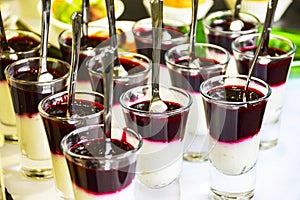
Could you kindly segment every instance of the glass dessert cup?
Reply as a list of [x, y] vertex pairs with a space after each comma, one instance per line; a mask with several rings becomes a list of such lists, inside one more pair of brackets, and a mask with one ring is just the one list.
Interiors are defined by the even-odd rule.
[[193, 66], [189, 66], [191, 57], [190, 56], [190, 45], [188, 44], [179, 45], [172, 48], [166, 53], [165, 58], [170, 76], [172, 86], [181, 88], [186, 91], [192, 96], [193, 102], [191, 106], [187, 123], [185, 139], [186, 145], [188, 148], [184, 153], [184, 160], [192, 162], [199, 162], [206, 161], [210, 150], [208, 148], [208, 138], [206, 122], [202, 99], [199, 88], [201, 83], [211, 77], [219, 75], [224, 75], [226, 72], [227, 66], [230, 59], [230, 53], [225, 49], [216, 45], [205, 43], [195, 43], [195, 56], [200, 65], [199, 67]]
[[18, 142], [18, 135], [16, 125], [16, 119], [11, 98], [8, 84], [5, 77], [4, 71], [7, 66], [12, 63], [18, 60], [25, 58], [39, 56], [40, 44], [40, 38], [36, 33], [20, 30], [6, 30], [6, 38], [8, 41], [9, 47], [14, 51], [4, 51], [0, 53], [0, 63], [1, 61], [0, 70], [0, 97], [1, 101], [0, 108], [0, 135], [3, 134], [5, 138], [6, 142], [10, 142], [14, 143]]
[[[291, 64], [295, 53], [296, 47], [294, 43], [288, 39], [283, 37], [270, 34], [268, 50], [266, 55], [259, 56], [257, 64], [254, 68], [252, 75], [261, 79], [268, 83], [272, 89], [272, 93], [269, 100], [264, 117], [261, 132], [261, 136], [260, 149], [269, 149], [277, 145], [279, 137], [280, 131], [281, 114], [282, 110], [286, 85], [288, 78]], [[234, 42], [232, 46], [238, 73], [241, 74], [248, 74], [249, 69], [254, 56], [253, 53], [256, 49], [260, 38], [260, 34], [249, 34], [251, 35], [238, 37]]]
[[41, 117], [38, 110], [38, 103], [44, 98], [49, 95], [63, 91], [67, 89], [70, 65], [63, 61], [51, 58], [47, 58], [47, 70], [54, 76], [53, 80], [45, 82], [39, 82], [37, 79], [40, 63], [40, 57], [34, 57], [32, 58], [28, 58], [17, 61], [11, 64], [5, 69], [5, 73], [9, 86], [15, 113], [17, 130], [19, 134], [19, 143], [21, 154], [20, 162], [21, 168], [21, 172], [27, 177], [35, 179], [43, 179], [52, 178], [52, 165], [50, 155], [50, 151], [45, 131]]
[[[119, 113], [122, 113], [122, 109], [120, 105], [120, 101], [119, 100], [122, 93], [132, 88], [146, 84], [150, 75], [151, 61], [147, 57], [140, 54], [127, 52], [119, 52], [119, 59], [121, 64], [127, 72], [129, 74], [126, 76], [118, 76], [114, 73], [113, 80], [113, 90], [112, 123], [117, 127], [125, 127], [125, 122], [124, 117]], [[104, 70], [103, 72], [104, 67], [102, 65], [101, 54], [100, 54], [90, 59], [87, 63], [88, 70], [91, 81], [92, 89], [99, 93], [104, 94], [104, 85], [103, 81], [104, 77]]]
[[138, 158], [137, 169], [137, 180], [148, 188], [161, 188], [166, 186], [178, 179], [181, 170], [182, 158], [184, 147], [183, 141], [185, 134], [185, 129], [190, 107], [192, 103], [192, 99], [190, 95], [179, 88], [160, 86], [160, 95], [163, 101], [168, 105], [168, 109], [164, 112], [155, 112], [149, 111], [149, 103], [151, 99], [151, 85], [145, 85], [130, 89], [121, 95], [120, 100], [127, 126], [142, 135], [143, 139], [143, 144]]
[[266, 106], [268, 99], [271, 94], [271, 90], [268, 84], [261, 80], [253, 77], [250, 80], [248, 90], [245, 92], [244, 88], [246, 83], [247, 77], [243, 75], [231, 76], [222, 75], [210, 78], [202, 83], [200, 87], [200, 91], [203, 97], [203, 102], [205, 110], [208, 130], [212, 147], [209, 157], [210, 163], [210, 195], [212, 199], [250, 199], [254, 196], [255, 180], [255, 168], [259, 152], [260, 130]]
[[[97, 49], [104, 46], [109, 45], [108, 38], [109, 40], [109, 33], [107, 28], [94, 26], [88, 26], [89, 35], [81, 38], [81, 43], [79, 59], [79, 68], [78, 73], [77, 86], [78, 90], [91, 90], [90, 80], [86, 66], [87, 60], [97, 54]], [[62, 53], [63, 59], [70, 64], [71, 63], [72, 49], [72, 38], [73, 34], [71, 29], [67, 29], [60, 33], [58, 37], [59, 46]]]
[[[75, 200], [87, 199], [92, 200], [101, 199], [105, 200], [114, 199], [134, 199], [134, 186], [136, 170], [137, 158], [139, 152], [142, 145], [142, 139], [140, 135], [128, 128], [120, 129], [116, 128], [112, 128], [110, 140], [107, 138], [104, 132], [103, 124], [99, 125], [85, 126], [75, 130], [63, 138], [61, 144], [64, 154], [66, 158], [74, 190]], [[110, 153], [106, 154], [106, 149], [108, 146], [113, 149]]]
[[72, 108], [73, 108], [71, 116], [67, 116], [67, 107], [68, 95], [66, 91], [55, 94], [51, 95], [45, 98], [40, 102], [38, 107], [40, 115], [41, 115], [46, 132], [51, 153], [54, 179], [58, 196], [63, 199], [74, 199], [72, 184], [67, 164], [60, 145], [62, 138], [71, 132], [83, 126], [94, 125], [102, 123], [103, 113], [103, 103], [104, 99], [102, 95], [98, 93], [90, 91], [75, 91], [75, 99]]
[[230, 30], [230, 24], [232, 20], [233, 16], [233, 12], [229, 10], [225, 10], [223, 11], [216, 11], [209, 14], [203, 19], [203, 23], [206, 40], [209, 43], [217, 45], [222, 47], [228, 50], [232, 55], [232, 50], [231, 45], [234, 40], [239, 36], [253, 33], [257, 33], [260, 25], [260, 21], [253, 15], [246, 13], [241, 12], [239, 15], [240, 19], [244, 24], [243, 28], [239, 30]]
[[[189, 25], [181, 21], [175, 20], [164, 19], [163, 26], [162, 34], [163, 34], [161, 46], [161, 64], [165, 64], [165, 58], [164, 56], [167, 50], [177, 45], [187, 43], [189, 39], [189, 35], [188, 33], [189, 29]], [[150, 59], [152, 59], [152, 53], [153, 49], [152, 40], [152, 22], [151, 18], [147, 18], [137, 21], [133, 26], [132, 31], [134, 36], [136, 47], [138, 53], [146, 56]]]

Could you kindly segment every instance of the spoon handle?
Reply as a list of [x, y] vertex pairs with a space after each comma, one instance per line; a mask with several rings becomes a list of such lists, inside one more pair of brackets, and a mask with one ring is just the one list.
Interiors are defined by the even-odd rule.
[[115, 58], [116, 58], [114, 62], [115, 62], [115, 66], [119, 66], [120, 65], [117, 48], [118, 48], [117, 43], [116, 26], [115, 10], [114, 5], [114, 0], [105, 0], [106, 4], [107, 16], [108, 16], [109, 28], [110, 42], [112, 47], [114, 51]]
[[[111, 130], [112, 107], [113, 97], [113, 81], [114, 61], [114, 50], [110, 47], [104, 49], [101, 56], [101, 62], [103, 66], [104, 72], [104, 123], [104, 129], [106, 136], [108, 139], [110, 138]], [[106, 151], [106, 155], [108, 155], [110, 150], [108, 145]]]
[[42, 69], [40, 73], [46, 72], [47, 70], [47, 48], [48, 44], [49, 28], [50, 16], [51, 0], [42, 0], [42, 8], [43, 12], [42, 15], [42, 19], [41, 42], [41, 63], [40, 65]]
[[72, 108], [75, 97], [75, 91], [76, 87], [77, 75], [79, 64], [80, 41], [81, 35], [82, 15], [76, 12], [74, 12], [72, 16], [72, 30], [73, 34], [72, 38], [72, 55], [70, 71], [70, 80], [68, 90], [67, 115], [68, 117], [72, 116]]
[[268, 3], [268, 7], [266, 17], [264, 23], [263, 30], [261, 34], [261, 38], [259, 42], [258, 46], [256, 50], [249, 70], [245, 88], [245, 91], [247, 91], [252, 73], [253, 70], [257, 62], [259, 56], [263, 53], [267, 53], [268, 49], [268, 45], [270, 33], [272, 29], [272, 24], [278, 1], [279, 0], [270, 0]]
[[190, 29], [190, 60], [193, 61], [195, 60], [195, 43], [196, 33], [197, 21], [198, 5], [198, 0], [192, 0], [192, 19]]
[[83, 28], [82, 26], [83, 41], [84, 45], [87, 45], [88, 41], [88, 25], [90, 17], [90, 13], [89, 8], [90, 8], [90, 4], [89, 0], [83, 0], [82, 5], [82, 22]]
[[0, 42], [1, 40], [0, 48], [2, 51], [9, 50], [9, 46], [6, 38], [5, 32], [4, 25], [2, 17], [1, 10], [0, 11], [0, 30], [1, 28], [0, 33]]
[[242, 0], [236, 0], [235, 7], [234, 6], [234, 11], [233, 15], [234, 19], [238, 19], [239, 17], [239, 12], [240, 14]]
[[161, 50], [162, 34], [162, 22], [163, 1], [161, 0], [151, 0], [150, 2], [151, 6], [152, 26], [152, 38], [153, 42], [152, 63], [152, 89], [153, 97], [158, 96], [159, 92], [159, 84], [160, 64], [160, 54]]

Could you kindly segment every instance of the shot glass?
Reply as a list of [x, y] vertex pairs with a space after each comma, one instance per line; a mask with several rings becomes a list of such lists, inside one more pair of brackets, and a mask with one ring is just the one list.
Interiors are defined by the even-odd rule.
[[[261, 136], [260, 149], [269, 149], [277, 145], [280, 132], [280, 117], [282, 111], [286, 84], [287, 82], [291, 64], [295, 53], [296, 47], [294, 43], [287, 38], [275, 35], [271, 35], [269, 39], [268, 52], [261, 56], [259, 56], [257, 64], [254, 68], [252, 75], [261, 79], [268, 83], [272, 90], [272, 94], [269, 100], [264, 117], [261, 132]], [[248, 36], [242, 36], [235, 40], [233, 44], [233, 50], [237, 66], [237, 70], [239, 74], [248, 74], [249, 69], [254, 56], [254, 53], [260, 39], [260, 34], [252, 34]]]
[[[176, 20], [164, 19], [163, 23], [161, 51], [161, 57], [160, 63], [165, 64], [164, 56], [167, 50], [177, 45], [187, 43], [189, 39], [189, 27], [186, 23]], [[152, 59], [153, 44], [152, 43], [152, 22], [151, 18], [147, 18], [137, 21], [133, 26], [132, 31], [134, 36], [137, 52], [148, 57], [150, 59]]]
[[[109, 44], [108, 40], [109, 38], [109, 33], [107, 28], [103, 27], [90, 26], [88, 30], [89, 35], [81, 38], [81, 43], [79, 59], [79, 69], [77, 83], [78, 81], [77, 88], [79, 90], [91, 90], [90, 80], [86, 66], [86, 61], [91, 57], [95, 56], [97, 53], [97, 48], [103, 45], [104, 46]], [[62, 53], [63, 60], [71, 64], [72, 48], [72, 36], [73, 34], [71, 29], [67, 29], [60, 33], [58, 37], [59, 46]]]
[[[90, 200], [103, 199], [134, 199], [134, 188], [136, 169], [137, 159], [138, 153], [142, 145], [142, 139], [140, 135], [128, 128], [120, 129], [116, 128], [112, 128], [111, 137], [107, 139], [103, 124], [87, 126], [75, 130], [63, 138], [61, 143], [64, 154], [65, 155], [73, 185], [75, 200], [90, 199]], [[107, 153], [107, 148], [111, 148], [111, 152]]]
[[6, 30], [6, 37], [8, 41], [9, 47], [14, 51], [2, 51], [0, 54], [0, 97], [1, 101], [0, 108], [0, 135], [3, 134], [7, 142], [12, 142], [14, 143], [18, 141], [18, 137], [16, 125], [16, 119], [11, 98], [9, 91], [9, 87], [6, 80], [4, 72], [5, 68], [10, 64], [16, 61], [21, 59], [30, 57], [39, 56], [40, 42], [40, 37], [36, 34], [31, 32], [20, 30]]
[[180, 175], [184, 145], [185, 130], [187, 125], [187, 120], [192, 100], [191, 96], [186, 92], [178, 88], [170, 87], [160, 86], [160, 91], [161, 99], [167, 104], [168, 108], [165, 112], [157, 112], [149, 111], [149, 104], [152, 96], [150, 84], [130, 89], [121, 95], [120, 99], [127, 126], [142, 135], [143, 139], [143, 145], [140, 152], [137, 165], [138, 179], [140, 183], [149, 188], [161, 188], [167, 186], [176, 180]]
[[239, 17], [241, 21], [245, 24], [241, 27], [229, 28], [233, 18], [233, 11], [227, 10], [223, 11], [216, 11], [209, 14], [203, 19], [203, 23], [206, 41], [213, 44], [218, 45], [226, 49], [232, 54], [232, 50], [231, 45], [234, 40], [239, 36], [258, 32], [258, 29], [260, 25], [260, 21], [254, 15], [247, 13], [240, 12]]
[[[146, 84], [150, 75], [151, 65], [151, 61], [147, 57], [140, 54], [125, 52], [119, 52], [119, 59], [121, 64], [128, 73], [128, 76], [118, 76], [114, 73], [113, 80], [114, 85], [113, 90], [112, 123], [117, 127], [124, 127], [126, 124], [123, 115], [118, 114], [123, 112], [119, 100], [122, 93], [132, 88]], [[101, 56], [102, 49], [100, 52], [100, 54], [92, 58], [87, 62], [87, 66], [89, 74], [91, 81], [92, 89], [100, 94], [104, 94], [104, 76], [105, 72], [103, 71], [105, 68], [102, 63]]]
[[66, 91], [45, 97], [40, 103], [38, 108], [41, 115], [46, 132], [51, 153], [54, 179], [58, 196], [62, 199], [74, 199], [72, 184], [67, 164], [60, 145], [62, 138], [71, 132], [80, 127], [102, 123], [103, 113], [103, 96], [99, 93], [88, 91], [79, 91], [75, 92], [75, 99], [72, 107], [71, 116], [67, 115], [67, 105], [68, 95]]
[[205, 80], [211, 77], [219, 75], [224, 75], [226, 72], [227, 66], [231, 57], [229, 52], [225, 49], [216, 45], [205, 43], [195, 43], [195, 54], [196, 60], [193, 62], [198, 62], [199, 67], [193, 66], [190, 65], [190, 45], [188, 44], [179, 45], [172, 48], [166, 53], [165, 58], [169, 73], [172, 85], [183, 89], [189, 93], [192, 97], [193, 103], [191, 106], [187, 123], [185, 140], [187, 149], [184, 153], [184, 160], [192, 162], [197, 162], [206, 161], [209, 152], [208, 145], [208, 138], [205, 115], [203, 106], [202, 97], [200, 93], [200, 84]]
[[249, 86], [245, 92], [245, 85], [247, 80], [247, 76], [241, 75], [232, 76], [220, 75], [209, 79], [203, 82], [200, 87], [200, 91], [203, 98], [203, 102], [205, 110], [208, 130], [212, 147], [209, 157], [210, 163], [210, 195], [212, 199], [250, 199], [254, 196], [255, 182], [256, 177], [255, 170], [259, 151], [260, 131], [265, 109], [268, 99], [271, 94], [271, 90], [268, 84], [261, 80], [254, 77], [250, 79]]
[[52, 58], [47, 58], [47, 70], [54, 76], [53, 80], [45, 82], [39, 82], [37, 78], [40, 65], [40, 57], [34, 57], [32, 58], [22, 59], [11, 64], [6, 68], [5, 73], [9, 85], [16, 118], [17, 130], [19, 134], [19, 144], [21, 153], [20, 164], [22, 173], [27, 177], [35, 179], [45, 179], [53, 177], [49, 145], [41, 117], [38, 110], [38, 105], [41, 100], [47, 96], [56, 93], [66, 90], [68, 81], [70, 67], [68, 63]]

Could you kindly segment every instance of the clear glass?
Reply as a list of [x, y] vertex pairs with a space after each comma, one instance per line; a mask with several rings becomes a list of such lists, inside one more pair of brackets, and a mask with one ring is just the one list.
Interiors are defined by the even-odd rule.
[[224, 75], [210, 78], [202, 83], [200, 87], [200, 91], [203, 98], [203, 102], [205, 110], [208, 129], [210, 139], [210, 143], [213, 147], [209, 155], [210, 165], [210, 194], [213, 199], [250, 199], [254, 196], [255, 182], [255, 168], [259, 152], [260, 130], [264, 113], [268, 98], [271, 94], [271, 90], [268, 84], [261, 80], [256, 78], [251, 78], [247, 92], [247, 98], [245, 98], [244, 88], [246, 83], [247, 77], [243, 75], [234, 76]]
[[[277, 145], [280, 133], [281, 112], [282, 112], [285, 90], [289, 74], [291, 64], [295, 55], [296, 47], [294, 43], [287, 38], [275, 35], [271, 35], [269, 41], [269, 45], [268, 47], [270, 55], [266, 56], [259, 56], [257, 64], [254, 68], [252, 75], [261, 79], [268, 83], [272, 90], [272, 94], [269, 100], [264, 117], [261, 133], [260, 149], [269, 149]], [[260, 39], [260, 34], [251, 34], [249, 35], [240, 37], [235, 40], [232, 46], [237, 68], [238, 74], [248, 74], [251, 62], [253, 59], [253, 52], [256, 48]]]
[[34, 57], [20, 60], [13, 63], [6, 68], [5, 74], [8, 81], [16, 118], [16, 123], [19, 136], [19, 143], [21, 154], [20, 162], [21, 170], [25, 176], [35, 179], [44, 179], [52, 177], [52, 165], [50, 155], [50, 151], [45, 131], [41, 117], [38, 110], [38, 103], [44, 98], [49, 95], [63, 91], [67, 89], [70, 65], [63, 61], [51, 58], [47, 58], [47, 70], [53, 75], [54, 79], [46, 82], [41, 82], [37, 81], [37, 74], [39, 70], [40, 62], [40, 57]]
[[[91, 90], [90, 80], [89, 77], [86, 66], [86, 63], [89, 59], [97, 54], [97, 49], [104, 46], [109, 45], [109, 35], [108, 28], [102, 27], [93, 26], [89, 26], [88, 31], [88, 37], [82, 37], [81, 42], [80, 52], [79, 59], [79, 65], [77, 85], [77, 89], [82, 90]], [[63, 59], [65, 61], [71, 64], [72, 50], [72, 40], [73, 34], [71, 29], [67, 29], [60, 33], [58, 37], [58, 40]]]
[[72, 184], [67, 164], [60, 145], [61, 141], [63, 137], [76, 129], [80, 128], [80, 127], [102, 123], [104, 109], [103, 104], [104, 98], [101, 94], [94, 92], [76, 91], [71, 117], [66, 115], [68, 95], [66, 91], [45, 97], [39, 104], [38, 109], [43, 121], [48, 140], [49, 147], [50, 147], [54, 178], [58, 197], [59, 197], [65, 200], [70, 199], [74, 199]]
[[[189, 25], [183, 22], [176, 20], [164, 19], [163, 24], [161, 50], [161, 64], [165, 64], [164, 56], [167, 50], [177, 45], [187, 43], [189, 39]], [[153, 49], [152, 38], [152, 22], [151, 18], [146, 18], [138, 21], [133, 25], [132, 31], [134, 36], [137, 52], [148, 57], [148, 58], [152, 60], [152, 53]]]
[[7, 142], [11, 142], [16, 143], [18, 142], [18, 135], [16, 127], [16, 119], [10, 94], [8, 84], [5, 77], [4, 71], [7, 66], [12, 63], [16, 61], [21, 59], [30, 57], [39, 56], [40, 44], [40, 36], [32, 32], [25, 31], [21, 30], [6, 30], [6, 37], [9, 43], [10, 47], [14, 49], [14, 52], [4, 51], [0, 53], [0, 63], [1, 61], [0, 70], [0, 97], [1, 101], [0, 108], [0, 135], [3, 134]]
[[[132, 88], [146, 84], [150, 75], [151, 65], [151, 61], [147, 57], [140, 54], [127, 52], [119, 52], [119, 58], [120, 62], [124, 68], [128, 72], [128, 76], [118, 76], [114, 75], [113, 80], [114, 87], [113, 90], [112, 123], [118, 127], [124, 127], [126, 124], [123, 116], [118, 113], [122, 113], [122, 109], [120, 105], [119, 99], [122, 93]], [[88, 70], [93, 90], [102, 94], [104, 94], [103, 86], [104, 86], [103, 80], [104, 74], [101, 57], [101, 52], [100, 54], [90, 59], [87, 63]], [[99, 51], [102, 52], [102, 50]]]
[[[120, 129], [112, 127], [110, 138], [106, 137], [107, 133], [104, 133], [104, 129], [103, 124], [100, 125], [96, 125], [86, 126], [75, 130], [63, 138], [61, 144], [63, 151], [67, 161], [73, 185], [75, 200], [90, 199], [90, 200], [103, 199], [134, 199], [134, 188], [137, 157], [142, 145], [142, 139], [140, 135], [128, 128]], [[107, 148], [111, 148], [114, 150], [107, 153]], [[84, 152], [80, 151], [80, 149], [75, 147], [79, 145]], [[97, 142], [96, 146], [94, 142]], [[130, 148], [124, 149], [130, 146]]]
[[204, 43], [195, 43], [195, 57], [198, 59], [194, 61], [199, 61], [200, 67], [189, 67], [190, 58], [190, 45], [188, 44], [179, 45], [174, 47], [168, 51], [165, 56], [166, 63], [169, 71], [172, 86], [181, 88], [190, 93], [193, 99], [187, 123], [185, 141], [189, 148], [184, 154], [184, 160], [192, 162], [199, 162], [206, 161], [209, 152], [208, 145], [208, 138], [206, 122], [202, 99], [199, 88], [201, 83], [211, 77], [219, 75], [224, 75], [226, 72], [227, 66], [230, 59], [230, 54], [226, 49], [212, 44]]
[[138, 175], [138, 179], [141, 183], [150, 188], [161, 188], [170, 184], [178, 178], [181, 170], [182, 158], [184, 147], [184, 142], [185, 130], [190, 107], [192, 103], [192, 97], [186, 92], [178, 88], [168, 87], [160, 85], [160, 92], [161, 98], [165, 103], [169, 104], [169, 109], [164, 112], [155, 112], [147, 110], [151, 99], [151, 85], [146, 85], [133, 88], [127, 91], [121, 95], [120, 100], [127, 126], [142, 135], [143, 139], [143, 145], [139, 154], [137, 167]]
[[226, 11], [216, 11], [209, 14], [203, 19], [203, 23], [206, 40], [209, 43], [213, 44], [218, 45], [226, 49], [232, 54], [232, 50], [231, 45], [234, 40], [239, 36], [258, 32], [258, 29], [260, 25], [260, 21], [253, 15], [246, 13], [241, 12], [239, 15], [240, 19], [244, 22], [244, 26], [241, 30], [233, 31], [228, 28], [228, 22], [232, 21], [233, 12], [229, 10], [224, 10]]

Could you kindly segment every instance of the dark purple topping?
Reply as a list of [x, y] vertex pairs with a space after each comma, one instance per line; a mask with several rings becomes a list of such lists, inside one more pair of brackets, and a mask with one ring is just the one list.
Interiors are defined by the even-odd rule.
[[[231, 53], [232, 53], [231, 43], [240, 35], [238, 32], [233, 36], [232, 34], [228, 35], [219, 33], [214, 33], [210, 31], [208, 35], [207, 36], [207, 42], [218, 45], [225, 48], [226, 49]], [[212, 23], [209, 26], [219, 31], [230, 31], [230, 29], [229, 28], [232, 21], [232, 16], [230, 15], [226, 16], [222, 16], [222, 18], [218, 18], [214, 19]], [[248, 22], [245, 21], [240, 19], [244, 24], [243, 28], [240, 30], [243, 31], [249, 30], [253, 29], [253, 33], [258, 31], [255, 31], [255, 24]]]
[[[248, 138], [252, 137], [257, 134], [260, 130], [265, 108], [267, 102], [268, 101], [264, 100], [259, 103], [254, 104], [245, 106], [238, 109], [233, 109], [217, 103], [204, 101], [204, 105], [207, 119], [207, 125], [209, 128], [209, 134], [214, 138], [219, 141], [228, 143], [232, 143], [241, 141]], [[235, 102], [243, 102], [244, 87], [240, 86], [227, 86], [214, 89], [208, 92], [208, 95], [215, 99], [226, 101]], [[249, 88], [246, 94], [246, 97], [248, 101], [256, 100], [263, 97], [262, 93], [252, 88]]]
[[[89, 46], [92, 50], [93, 49], [97, 47], [102, 43], [108, 40], [108, 37], [94, 36], [90, 36], [86, 37], [82, 37], [81, 40], [81, 48], [83, 49], [87, 49]], [[89, 78], [87, 70], [85, 66], [85, 62], [86, 62], [89, 56], [90, 55], [87, 55], [83, 52], [81, 52], [79, 56], [79, 67], [78, 80], [81, 81], [89, 81]], [[71, 45], [72, 47], [72, 38], [70, 37], [64, 39], [63, 43], [67, 45], [68, 46], [62, 45], [60, 45], [61, 53], [62, 51], [63, 58], [66, 62], [71, 63], [72, 50]]]
[[[73, 104], [73, 114], [77, 115], [78, 117], [71, 121], [65, 120], [53, 120], [42, 116], [43, 121], [47, 135], [50, 148], [52, 154], [58, 154], [63, 155], [60, 146], [61, 139], [70, 132], [83, 126], [95, 124], [100, 124], [102, 121], [102, 116], [97, 117], [93, 117], [80, 119], [79, 117], [82, 117], [90, 115], [101, 112], [104, 108], [102, 104], [94, 102], [87, 101], [81, 100], [75, 100]], [[66, 118], [67, 108], [67, 97], [61, 101], [49, 106], [48, 108], [45, 108], [45, 112], [52, 116]]]
[[[114, 92], [113, 97], [113, 102], [114, 104], [119, 103], [119, 99], [121, 94], [131, 88], [141, 85], [145, 85], [147, 82], [147, 76], [139, 78], [135, 81], [131, 80], [130, 84], [125, 81], [124, 82], [120, 81], [114, 81], [113, 92]], [[142, 61], [134, 61], [130, 59], [120, 57], [119, 59], [121, 64], [128, 73], [129, 76], [135, 74], [142, 72], [143, 72], [149, 67], [147, 66], [146, 65], [146, 61], [140, 60]], [[90, 72], [91, 83], [93, 90], [96, 91], [101, 94], [104, 94], [104, 92], [103, 85], [104, 87], [103, 79], [99, 74], [91, 73]], [[101, 73], [103, 69], [97, 65], [96, 65], [92, 67], [92, 71], [96, 72]], [[134, 79], [134, 77], [130, 78]]]
[[[15, 36], [17, 37], [10, 38], [8, 41], [9, 46], [16, 52], [24, 52], [29, 51], [33, 49], [39, 45], [39, 42], [32, 38], [27, 36]], [[17, 60], [12, 60], [8, 58], [3, 58], [3, 56], [0, 60], [0, 82], [1, 80], [5, 81], [6, 80], [4, 72], [6, 66], [16, 61]], [[17, 59], [19, 59], [23, 58], [22, 54], [15, 54], [15, 58], [17, 55]], [[30, 56], [38, 56], [38, 53], [34, 53]]]
[[[290, 56], [285, 58], [279, 59], [270, 63], [263, 63], [257, 62], [256, 66], [254, 68], [252, 75], [261, 79], [268, 83], [271, 86], [278, 86], [283, 84], [286, 82], [288, 74], [292, 60], [292, 56]], [[237, 67], [237, 69], [240, 74], [248, 74], [249, 69], [251, 65], [252, 59], [242, 56], [242, 60], [238, 60], [236, 61]], [[274, 57], [280, 56], [285, 54], [288, 53], [280, 49], [276, 48], [269, 47], [267, 52], [269, 56]], [[253, 56], [255, 52], [257, 47], [256, 46], [252, 46], [252, 47], [245, 48], [240, 50], [244, 54], [252, 55]]]
[[[152, 29], [138, 28], [135, 31], [137, 37], [135, 37], [135, 41], [137, 48], [137, 52], [148, 57], [150, 59], [152, 59], [152, 53], [153, 49], [152, 40]], [[165, 32], [166, 31], [169, 35], [171, 39], [174, 39], [179, 38], [185, 35], [185, 33], [173, 27], [169, 27], [165, 26], [163, 32]], [[161, 61], [160, 63], [163, 64], [165, 63], [165, 59], [164, 57], [166, 52], [174, 46], [178, 44], [178, 42], [176, 43], [170, 43], [168, 39], [168, 42], [166, 42], [162, 41], [161, 48], [161, 53], [160, 57]], [[188, 41], [184, 41], [180, 43], [184, 43]]]
[[[77, 158], [76, 162], [67, 159], [68, 164], [72, 180], [77, 186], [85, 190], [90, 193], [96, 194], [109, 194], [117, 192], [125, 188], [131, 184], [135, 176], [135, 172], [136, 162], [130, 163], [129, 159], [123, 162], [128, 162], [119, 168], [112, 168], [107, 170], [102, 169], [98, 169], [101, 165], [97, 159], [93, 160], [84, 160], [86, 159], [78, 160]], [[71, 152], [84, 156], [104, 157], [105, 153], [105, 145], [106, 141], [102, 139], [96, 139], [91, 141], [87, 141], [76, 145], [71, 148]], [[111, 147], [114, 155], [118, 155], [134, 149], [130, 144], [125, 141], [121, 141], [113, 139]]]
[[[60, 92], [66, 90], [66, 83], [64, 82], [55, 84], [51, 90], [46, 92], [44, 91], [38, 91], [37, 86], [28, 84], [25, 89], [11, 85], [10, 89], [11, 91], [12, 98], [14, 109], [16, 114], [20, 115], [27, 114], [30, 116], [38, 113], [38, 104], [42, 99], [51, 94]], [[18, 80], [31, 81], [37, 81], [38, 72], [39, 70], [39, 66], [34, 67], [24, 67], [15, 72], [12, 76]], [[54, 79], [61, 77], [68, 72], [64, 72], [56, 70], [48, 69], [49, 72], [53, 75]], [[22, 70], [27, 69], [24, 71]]]
[[[202, 69], [200, 70], [196, 73], [197, 69], [193, 70], [193, 74], [191, 72], [192, 70], [183, 70], [177, 69], [177, 67], [176, 66], [174, 71], [174, 69], [169, 69], [172, 85], [192, 92], [199, 92], [200, 84], [205, 80], [214, 76], [226, 74], [225, 73], [226, 68], [222, 67], [213, 67], [211, 70], [210, 68], [215, 65], [220, 64], [218, 61], [211, 59], [201, 58], [197, 58], [199, 61]], [[183, 58], [183, 59], [174, 60], [176, 64], [188, 67], [189, 63], [189, 61], [187, 58]]]
[[[171, 116], [169, 115], [156, 117], [154, 116], [139, 116], [135, 114], [135, 112], [130, 111], [126, 114], [125, 118], [129, 127], [142, 135], [143, 138], [151, 141], [160, 142], [170, 142], [178, 140], [182, 140], [184, 135], [184, 131], [188, 114], [186, 111], [180, 112], [177, 114]], [[143, 101], [145, 102], [138, 103], [131, 106], [132, 108], [144, 111], [149, 111], [149, 101]], [[176, 103], [172, 102], [165, 102], [168, 107], [166, 112], [182, 108], [182, 106]]]
[[17, 36], [8, 40], [8, 43], [11, 48], [16, 52], [20, 52], [29, 51], [38, 46], [40, 43], [34, 39], [30, 37], [26, 36]]

